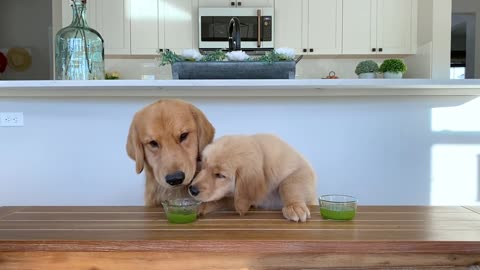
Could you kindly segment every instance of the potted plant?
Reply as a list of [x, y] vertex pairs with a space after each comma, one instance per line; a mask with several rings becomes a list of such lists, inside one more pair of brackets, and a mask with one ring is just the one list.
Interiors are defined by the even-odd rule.
[[402, 78], [404, 73], [407, 71], [407, 67], [404, 62], [400, 59], [386, 59], [382, 64], [380, 67], [380, 72], [384, 73], [384, 78], [389, 79], [398, 79]]
[[367, 60], [359, 63], [356, 67], [355, 72], [361, 80], [362, 79], [371, 79], [375, 78], [375, 73], [378, 72], [379, 68], [377, 63], [371, 60]]

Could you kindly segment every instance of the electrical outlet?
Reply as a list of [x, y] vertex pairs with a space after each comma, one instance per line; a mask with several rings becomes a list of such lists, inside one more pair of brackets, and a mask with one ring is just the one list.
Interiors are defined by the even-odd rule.
[[24, 126], [24, 121], [23, 112], [0, 112], [0, 126], [3, 127], [15, 127]]

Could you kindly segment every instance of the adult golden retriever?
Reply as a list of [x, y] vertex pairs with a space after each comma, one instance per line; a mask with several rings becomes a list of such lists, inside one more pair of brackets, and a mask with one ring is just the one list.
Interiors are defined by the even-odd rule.
[[136, 163], [136, 172], [140, 173], [145, 170], [146, 179], [145, 196], [145, 206], [160, 206], [163, 200], [179, 197], [188, 197], [187, 187], [197, 172], [197, 161], [203, 148], [213, 140], [215, 129], [202, 112], [190, 103], [174, 99], [163, 99], [147, 106], [135, 114], [129, 130], [126, 147], [127, 153]]
[[283, 215], [288, 220], [305, 222], [310, 216], [308, 205], [318, 205], [316, 193], [316, 185], [315, 174], [311, 166], [301, 155], [285, 142], [276, 136], [268, 134], [259, 134], [250, 136], [239, 135], [222, 137], [206, 147], [202, 154], [202, 169], [193, 180], [188, 192], [195, 198], [203, 202], [208, 202], [202, 204], [200, 214], [205, 214], [224, 206], [218, 203], [220, 199], [233, 196], [233, 201], [236, 211], [241, 215], [245, 214], [251, 206], [271, 209], [282, 208]]

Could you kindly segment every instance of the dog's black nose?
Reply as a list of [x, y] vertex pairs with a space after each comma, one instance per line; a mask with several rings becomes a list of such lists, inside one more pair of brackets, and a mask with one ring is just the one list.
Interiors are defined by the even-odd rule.
[[190, 187], [189, 185], [189, 190], [191, 195], [193, 196], [197, 196], [200, 192], [196, 186], [192, 185]]
[[176, 172], [166, 175], [165, 179], [167, 183], [173, 186], [179, 185], [182, 184], [185, 178], [185, 176], [184, 172], [180, 171], [176, 171]]

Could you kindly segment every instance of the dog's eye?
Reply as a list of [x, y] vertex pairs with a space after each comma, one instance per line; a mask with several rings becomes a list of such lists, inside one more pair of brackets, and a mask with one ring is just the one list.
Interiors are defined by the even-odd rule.
[[180, 142], [183, 142], [188, 137], [189, 133], [187, 132], [183, 133], [180, 135]]
[[148, 143], [151, 147], [158, 148], [159, 145], [158, 144], [156, 141], [153, 140]]
[[225, 176], [219, 173], [216, 173], [215, 176], [217, 178], [227, 178]]

